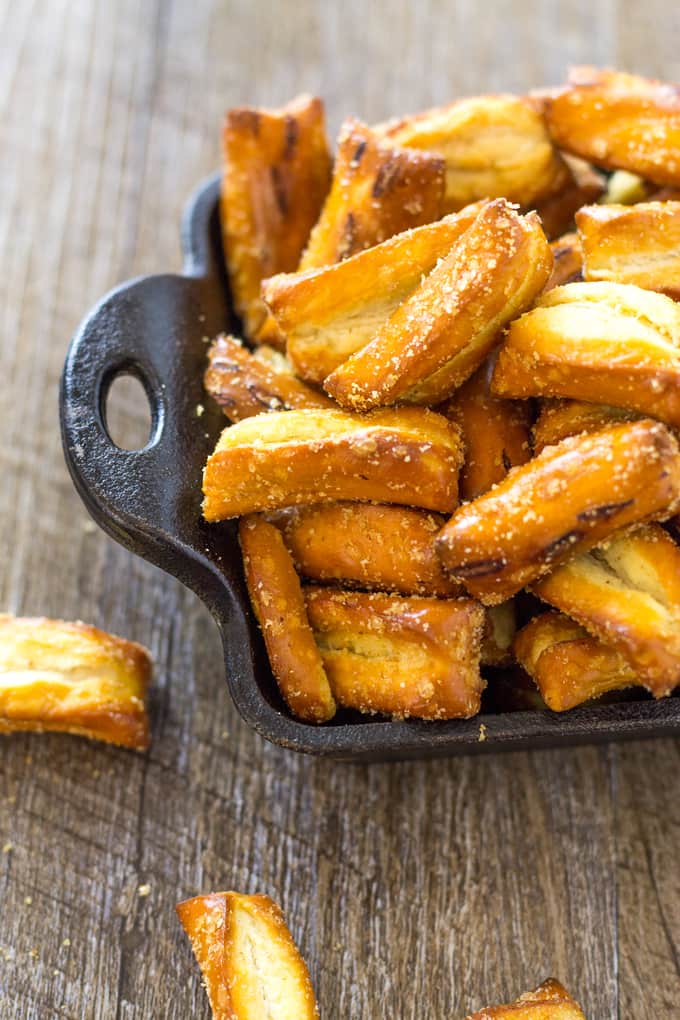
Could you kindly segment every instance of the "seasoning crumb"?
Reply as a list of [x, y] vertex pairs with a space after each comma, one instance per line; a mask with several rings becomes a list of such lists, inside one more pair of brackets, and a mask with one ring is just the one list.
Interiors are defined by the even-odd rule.
[[34, 947], [29, 952], [29, 956], [34, 959], [38, 958], [39, 953], [38, 949]]
[[82, 528], [83, 532], [87, 534], [92, 534], [97, 531], [97, 527], [92, 520], [87, 520], [83, 523]]
[[13, 849], [13, 845], [11, 842], [7, 842], [3, 845], [2, 850], [2, 854], [6, 854], [10, 853]]
[[64, 947], [68, 947], [72, 944], [70, 938], [65, 938], [62, 943], [63, 948]]
[[54, 969], [53, 972], [53, 976], [58, 976], [60, 972], [59, 971], [58, 969]]
[[138, 895], [143, 898], [149, 896], [151, 890], [151, 886], [145, 883], [138, 887]]
[[229, 738], [229, 734], [228, 730], [223, 730], [221, 733], [221, 738], [225, 740]]
[[484, 742], [487, 738], [487, 730], [485, 724], [481, 723], [479, 730], [478, 742]]
[[24, 900], [25, 905], [30, 906], [30, 904], [31, 906], [33, 901], [31, 896], [26, 896]]
[[200, 403], [196, 405], [196, 416], [200, 418], [203, 414], [205, 409], [203, 405]]

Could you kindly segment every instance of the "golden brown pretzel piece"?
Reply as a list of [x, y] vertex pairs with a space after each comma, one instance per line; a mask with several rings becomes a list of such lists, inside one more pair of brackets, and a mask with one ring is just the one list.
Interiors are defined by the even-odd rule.
[[487, 1007], [467, 1017], [466, 1020], [586, 1020], [579, 1005], [556, 979], [549, 979], [535, 989], [522, 995], [513, 1003], [506, 1005]]
[[474, 221], [481, 206], [473, 206], [457, 214], [401, 234], [331, 267], [303, 273], [283, 274], [266, 281], [263, 287], [263, 295], [279, 327], [287, 339], [287, 352], [298, 374], [308, 381], [319, 383], [335, 368], [371, 340], [376, 331], [420, 284], [422, 279], [448, 254], [456, 241]]
[[373, 503], [341, 502], [291, 509], [274, 516], [275, 523], [280, 527], [298, 570], [304, 577], [323, 582], [339, 581], [371, 590], [449, 597], [465, 593], [463, 587], [446, 576], [435, 552], [434, 539], [445, 520], [442, 516], [407, 507]]
[[308, 971], [277, 904], [265, 895], [247, 895], [229, 891], [196, 896], [177, 905], [176, 910], [200, 968], [214, 1020], [318, 1020], [319, 1015]]
[[675, 426], [680, 426], [680, 305], [665, 296], [630, 285], [607, 283], [576, 283], [556, 288], [541, 297], [533, 309], [511, 324], [498, 357], [492, 383], [492, 392], [507, 397], [550, 396], [605, 403], [650, 415]]
[[247, 419], [225, 429], [204, 470], [204, 519], [214, 521], [262, 510], [273, 510], [289, 506], [346, 499], [398, 503], [448, 513], [457, 505], [457, 479], [462, 460], [462, 444], [458, 428], [436, 413], [420, 408], [386, 409], [363, 416], [332, 410], [305, 410], [278, 412]]
[[475, 499], [504, 478], [511, 467], [525, 463], [531, 456], [529, 437], [529, 410], [527, 405], [493, 396], [489, 388], [493, 363], [489, 358], [439, 411], [461, 426], [465, 448], [465, 459], [459, 480], [461, 500]]
[[0, 613], [0, 732], [27, 731], [62, 731], [143, 751], [147, 749], [150, 737], [145, 697], [152, 670], [151, 654], [140, 645], [114, 636], [80, 622], [73, 623], [43, 618], [19, 618]]
[[668, 695], [680, 682], [680, 550], [664, 529], [657, 525], [649, 525], [610, 538], [586, 555], [578, 556], [535, 584], [532, 590], [542, 599], [568, 615], [624, 657], [647, 688], [657, 697]]
[[605, 644], [567, 616], [556, 612], [549, 612], [536, 617], [516, 635], [513, 646], [514, 656], [535, 682], [547, 706], [553, 711], [560, 712], [568, 710], [611, 691], [641, 685], [641, 681], [626, 659], [610, 645]]
[[553, 445], [570, 436], [595, 432], [619, 421], [633, 420], [639, 417], [638, 413], [615, 407], [573, 400], [552, 399], [548, 398], [542, 402], [541, 410], [532, 430], [532, 443], [535, 455], [539, 453], [546, 447]]
[[584, 260], [584, 280], [634, 284], [647, 289], [663, 293], [680, 302], [680, 201], [670, 202], [645, 202], [630, 206], [619, 205], [587, 206], [578, 212], [576, 218]]
[[558, 95], [547, 102], [546, 115], [549, 130], [557, 146], [609, 170], [624, 169], [661, 185], [679, 186], [680, 179], [680, 87], [675, 84], [668, 84], [625, 73], [588, 67], [576, 67], [570, 72], [570, 84]]
[[435, 154], [400, 148], [380, 138], [368, 127], [350, 118], [343, 125], [338, 141], [331, 188], [318, 221], [312, 231], [298, 268], [302, 271], [333, 264], [386, 240], [396, 234], [438, 219], [441, 215], [445, 180], [445, 167], [443, 159]]
[[499, 331], [514, 317], [527, 309], [546, 283], [552, 268], [552, 254], [536, 213], [521, 217], [503, 198], [487, 203], [447, 256], [377, 330], [372, 340], [325, 379], [323, 388], [343, 406], [360, 411], [401, 401], [428, 405], [444, 400], [480, 366], [497, 340]]
[[221, 407], [227, 417], [234, 422], [265, 412], [306, 408], [331, 408], [335, 406], [333, 401], [324, 394], [316, 391], [289, 372], [280, 371], [251, 353], [237, 338], [226, 335], [216, 337], [208, 352], [208, 366], [204, 378], [204, 384], [208, 393]]
[[374, 129], [397, 144], [440, 153], [446, 161], [445, 211], [455, 211], [476, 200], [502, 197], [530, 209], [537, 201], [560, 190], [569, 183], [569, 171], [551, 142], [542, 116], [532, 102], [513, 95], [502, 94], [469, 98], [380, 125]]
[[239, 534], [247, 586], [252, 606], [262, 631], [271, 667], [282, 695], [292, 713], [307, 722], [322, 723], [333, 717], [336, 707], [307, 616], [301, 585], [292, 560], [279, 530], [260, 516], [254, 515], [240, 520]]
[[544, 294], [554, 288], [570, 283], [583, 281], [583, 258], [578, 233], [569, 233], [563, 235], [551, 242], [550, 246], [553, 254], [554, 262], [552, 271], [544, 290]]
[[481, 694], [485, 685], [479, 674], [480, 644], [484, 626], [484, 610], [471, 599], [437, 599], [342, 591], [311, 586], [305, 590], [308, 614], [335, 698], [339, 705], [366, 713], [383, 713], [397, 718], [414, 717], [429, 719], [469, 718], [479, 711]]
[[633, 523], [670, 517], [680, 504], [680, 453], [676, 439], [663, 424], [646, 419], [637, 422], [616, 424], [591, 435], [573, 436], [545, 449], [539, 456], [513, 471], [488, 493], [459, 508], [437, 538], [437, 548], [445, 567], [454, 579], [463, 581], [471, 595], [490, 605], [501, 602], [557, 565], [602, 541], [609, 535]]
[[[318, 217], [330, 184], [330, 156], [326, 142], [323, 103], [318, 99], [302, 94], [281, 109], [236, 108], [227, 112], [223, 134], [224, 171], [221, 195], [222, 230], [227, 265], [235, 308], [242, 320], [246, 335], [253, 340], [265, 323], [267, 312], [260, 295], [261, 280], [276, 273], [292, 271], [296, 268], [310, 232]], [[268, 343], [276, 337], [267, 329]]]
[[596, 202], [605, 192], [605, 177], [586, 162], [576, 157], [562, 155], [572, 177], [563, 189], [536, 204], [535, 208], [540, 217], [546, 235], [551, 240], [573, 229], [574, 217], [578, 209], [585, 205]]

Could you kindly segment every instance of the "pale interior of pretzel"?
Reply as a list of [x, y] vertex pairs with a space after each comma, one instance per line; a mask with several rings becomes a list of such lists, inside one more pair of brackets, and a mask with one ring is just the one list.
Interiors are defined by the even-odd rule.
[[581, 1008], [561, 983], [553, 979], [549, 979], [532, 991], [525, 993], [511, 1004], [487, 1007], [467, 1017], [466, 1020], [586, 1020]]
[[147, 749], [149, 742], [149, 726], [145, 705], [145, 697], [151, 674], [151, 656], [143, 647], [79, 622], [73, 623], [42, 618], [19, 618], [0, 614], [0, 733], [18, 730], [64, 731], [140, 750]]

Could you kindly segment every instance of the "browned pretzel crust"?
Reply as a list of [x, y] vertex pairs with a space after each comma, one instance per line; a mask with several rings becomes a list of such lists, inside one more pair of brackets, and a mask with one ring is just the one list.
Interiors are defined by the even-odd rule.
[[449, 513], [457, 503], [457, 480], [462, 458], [462, 444], [458, 428], [440, 415], [422, 408], [386, 409], [363, 417], [333, 410], [305, 410], [278, 412], [247, 419], [225, 429], [204, 470], [204, 519], [215, 521], [248, 513], [310, 503], [347, 499], [404, 504]]
[[445, 519], [439, 515], [407, 507], [370, 503], [345, 502], [298, 508], [276, 515], [275, 522], [282, 530], [285, 541], [301, 574], [313, 580], [325, 582], [339, 581], [371, 590], [449, 597], [465, 593], [463, 587], [445, 576], [435, 551], [434, 540]]
[[446, 160], [445, 212], [455, 211], [479, 199], [503, 197], [528, 209], [547, 196], [559, 191], [570, 182], [569, 171], [551, 142], [541, 114], [532, 102], [513, 95], [502, 94], [470, 98], [380, 125], [375, 130], [400, 145], [437, 152]]
[[412, 294], [437, 263], [448, 254], [456, 241], [474, 221], [480, 206], [473, 206], [458, 214], [398, 235], [373, 248], [328, 268], [302, 273], [279, 275], [264, 283], [263, 295], [280, 329], [287, 336], [287, 352], [298, 374], [308, 381], [319, 383], [335, 368], [371, 340], [378, 328], [388, 320], [399, 304]]
[[492, 392], [507, 397], [550, 396], [605, 403], [650, 415], [675, 426], [680, 426], [680, 306], [669, 298], [631, 285], [608, 283], [581, 283], [557, 288], [542, 296], [534, 309], [512, 323], [499, 354], [492, 382]]
[[314, 228], [299, 265], [301, 271], [333, 264], [386, 240], [396, 234], [438, 219], [441, 214], [445, 180], [445, 166], [442, 158], [434, 154], [400, 148], [380, 138], [369, 128], [352, 118], [344, 123], [339, 137], [331, 187], [318, 222]]
[[248, 590], [252, 606], [262, 631], [271, 667], [284, 700], [294, 715], [308, 722], [321, 723], [333, 717], [336, 707], [308, 620], [299, 579], [290, 555], [277, 528], [257, 515], [240, 520], [239, 535]]
[[487, 1007], [467, 1017], [466, 1020], [586, 1020], [581, 1008], [560, 983], [554, 979], [549, 979], [536, 989], [523, 995], [513, 1003], [506, 1005]]
[[[227, 113], [223, 134], [224, 173], [222, 182], [221, 205], [223, 240], [233, 299], [247, 336], [253, 339], [265, 322], [267, 313], [260, 296], [260, 284], [263, 279], [276, 273], [294, 270], [323, 204], [330, 183], [330, 157], [325, 136], [324, 109], [320, 99], [301, 95], [279, 110], [236, 108]], [[273, 342], [270, 329], [266, 340]]]
[[372, 340], [332, 373], [324, 382], [324, 388], [343, 406], [356, 410], [365, 410], [402, 400], [413, 403], [430, 404], [446, 399], [479, 366], [496, 342], [499, 330], [529, 306], [546, 283], [552, 267], [552, 254], [536, 214], [520, 217], [504, 199], [487, 203], [448, 255], [377, 330]]
[[583, 278], [583, 257], [577, 232], [562, 235], [550, 244], [554, 260], [552, 272], [544, 289], [545, 293], [557, 287], [570, 283], [581, 282]]
[[563, 156], [571, 175], [571, 179], [562, 190], [536, 204], [536, 210], [540, 217], [545, 233], [549, 239], [557, 238], [573, 229], [575, 213], [583, 206], [597, 201], [606, 191], [605, 177], [586, 162], [574, 156]]
[[463, 581], [471, 595], [491, 606], [508, 598], [536, 578], [630, 524], [643, 521], [671, 517], [680, 503], [680, 453], [676, 439], [663, 424], [647, 420], [614, 425], [593, 434], [574, 436], [544, 450], [538, 457], [515, 469], [490, 492], [459, 508], [437, 538], [437, 547], [444, 566], [455, 579]]
[[620, 205], [588, 206], [579, 211], [576, 218], [584, 259], [584, 278], [589, 281], [604, 281], [632, 284], [665, 294], [680, 302], [680, 201], [670, 202], [647, 202], [629, 206]]
[[208, 352], [208, 366], [204, 378], [204, 384], [208, 393], [220, 406], [231, 422], [238, 422], [246, 418], [266, 412], [307, 408], [333, 408], [334, 402], [324, 394], [317, 392], [289, 372], [279, 371], [247, 350], [238, 339], [222, 334], [215, 339]]
[[647, 688], [657, 697], [668, 695], [680, 682], [680, 551], [665, 530], [656, 524], [612, 537], [586, 555], [576, 557], [533, 586], [534, 592], [547, 602], [564, 612], [624, 657]]
[[429, 719], [467, 718], [479, 712], [481, 693], [485, 685], [479, 674], [480, 645], [484, 624], [483, 608], [470, 599], [444, 600], [415, 597], [403, 597], [311, 587], [305, 589], [308, 613], [336, 701], [340, 705], [367, 713], [384, 713], [397, 718], [414, 717]]
[[549, 130], [558, 146], [599, 166], [612, 170], [621, 169], [628, 170], [660, 185], [679, 186], [680, 182], [680, 94], [678, 86], [619, 72], [579, 66], [570, 72], [570, 84], [557, 96], [547, 102], [546, 115]]
[[632, 667], [615, 649], [594, 637], [576, 622], [558, 612], [549, 612], [535, 618], [517, 634], [513, 647], [515, 657], [535, 682], [547, 706], [553, 711], [560, 712], [568, 710], [613, 690], [620, 690], [642, 684]]
[[285, 923], [283, 915], [278, 905], [264, 895], [246, 895], [234, 892], [219, 892], [195, 897], [177, 905], [176, 910], [200, 968], [214, 1020], [318, 1020], [318, 1012], [308, 970]]
[[145, 698], [152, 670], [150, 653], [140, 645], [114, 636], [89, 625], [42, 618], [18, 618], [0, 613], [0, 733], [19, 731], [62, 731], [142, 751], [148, 749], [150, 737]]
[[565, 438], [583, 433], [593, 433], [619, 421], [634, 420], [640, 416], [635, 413], [621, 408], [573, 400], [546, 399], [542, 403], [541, 410], [532, 430], [533, 453], [538, 454], [546, 447], [558, 443]]
[[529, 410], [527, 405], [492, 396], [489, 387], [493, 364], [491, 360], [487, 360], [447, 403], [438, 409], [461, 427], [465, 448], [465, 459], [459, 480], [461, 500], [473, 500], [504, 478], [511, 467], [525, 463], [531, 456], [529, 437]]

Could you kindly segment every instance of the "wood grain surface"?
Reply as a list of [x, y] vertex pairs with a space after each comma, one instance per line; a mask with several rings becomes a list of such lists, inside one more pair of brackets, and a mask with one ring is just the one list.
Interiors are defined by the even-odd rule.
[[[0, 0], [0, 243], [2, 247], [0, 282], [0, 467], [0, 608], [18, 613], [79, 617], [149, 645], [158, 663], [152, 703], [154, 742], [146, 757], [63, 736], [17, 736], [0, 740], [0, 1016], [17, 1020], [183, 1020], [210, 1016], [198, 972], [173, 914], [176, 900], [218, 887], [265, 892], [281, 902], [310, 966], [325, 1018], [451, 1020], [486, 1002], [503, 1001], [554, 973], [571, 988], [592, 1020], [643, 1020], [680, 1014], [679, 744], [673, 741], [358, 768], [303, 759], [266, 744], [242, 725], [226, 695], [218, 634], [205, 609], [173, 580], [123, 551], [88, 522], [62, 462], [57, 421], [58, 380], [69, 337], [89, 306], [112, 285], [131, 275], [179, 266], [178, 219], [192, 187], [217, 166], [220, 120], [228, 104], [279, 103], [303, 88], [326, 97], [332, 133], [346, 111], [371, 121], [478, 90], [518, 90], [560, 80], [569, 61], [613, 64], [680, 80], [680, 14], [667, 0], [449, 2], [265, 0]], [[137, 399], [129, 394], [117, 412], [123, 429], [132, 433], [144, 418]]]

